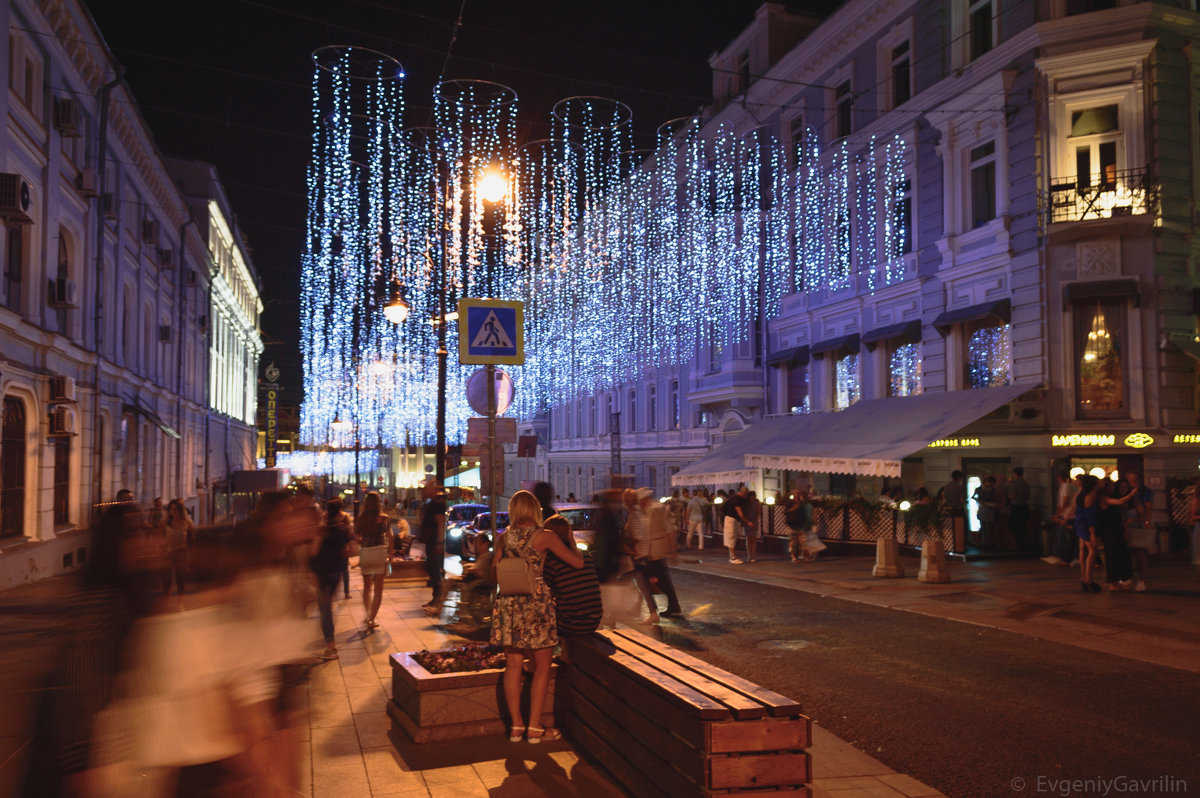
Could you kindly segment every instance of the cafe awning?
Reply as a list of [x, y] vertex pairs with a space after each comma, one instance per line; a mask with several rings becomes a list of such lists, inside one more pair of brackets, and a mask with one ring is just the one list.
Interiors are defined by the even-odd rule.
[[714, 449], [703, 457], [671, 476], [672, 486], [683, 487], [697, 485], [719, 485], [750, 481], [757, 473], [756, 469], [745, 466], [745, 454], [751, 448], [761, 447], [772, 436], [784, 429], [792, 416], [781, 416], [768, 418], [757, 421], [728, 441]]
[[882, 476], [900, 476], [901, 461], [924, 448], [934, 441], [948, 437], [1028, 391], [1037, 388], [1040, 383], [1026, 382], [1001, 387], [947, 392], [929, 392], [914, 396], [863, 400], [840, 412], [788, 416], [759, 422], [752, 429], [774, 419], [786, 422], [742, 446], [745, 467]]

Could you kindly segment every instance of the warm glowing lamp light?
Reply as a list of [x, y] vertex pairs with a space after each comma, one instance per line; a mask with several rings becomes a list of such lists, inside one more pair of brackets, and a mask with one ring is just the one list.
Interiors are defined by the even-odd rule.
[[346, 430], [350, 428], [351, 422], [345, 420], [341, 420], [336, 414], [335, 419], [330, 423], [331, 428], [338, 432]]
[[386, 303], [383, 310], [385, 318], [390, 322], [397, 325], [403, 323], [409, 315], [410, 305], [399, 295], [395, 296]]
[[497, 202], [505, 195], [507, 186], [502, 174], [496, 168], [488, 168], [481, 176], [477, 184], [477, 188], [481, 197], [488, 202]]

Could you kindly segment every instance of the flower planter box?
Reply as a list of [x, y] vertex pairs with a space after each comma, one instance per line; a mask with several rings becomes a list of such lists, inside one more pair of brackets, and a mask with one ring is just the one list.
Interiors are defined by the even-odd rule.
[[[392, 654], [393, 698], [388, 704], [388, 712], [393, 721], [413, 742], [423, 743], [486, 735], [500, 735], [507, 729], [508, 721], [501, 681], [504, 669], [438, 674], [430, 673], [408, 653]], [[552, 669], [545, 715], [548, 721], [555, 704], [555, 686], [557, 670], [557, 665]], [[527, 715], [531, 674], [526, 674], [523, 683], [522, 707]]]

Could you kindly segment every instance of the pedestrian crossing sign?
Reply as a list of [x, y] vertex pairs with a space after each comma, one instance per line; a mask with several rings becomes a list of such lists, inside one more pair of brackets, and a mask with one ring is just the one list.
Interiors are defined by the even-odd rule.
[[463, 364], [504, 364], [521, 365], [525, 361], [523, 341], [523, 302], [513, 301], [463, 298], [458, 304], [459, 362]]

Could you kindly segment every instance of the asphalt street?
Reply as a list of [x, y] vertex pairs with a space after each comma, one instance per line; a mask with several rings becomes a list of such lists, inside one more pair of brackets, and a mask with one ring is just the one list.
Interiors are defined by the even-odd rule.
[[676, 570], [673, 577], [686, 612], [684, 619], [663, 621], [654, 634], [669, 644], [800, 701], [809, 717], [899, 772], [906, 773], [951, 796], [1070, 795], [1200, 795], [1200, 675], [969, 624], [842, 601], [791, 590]]

